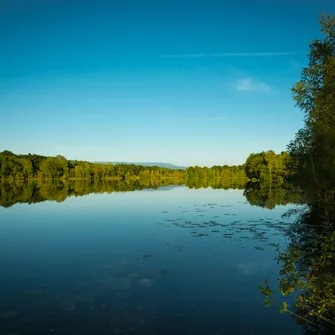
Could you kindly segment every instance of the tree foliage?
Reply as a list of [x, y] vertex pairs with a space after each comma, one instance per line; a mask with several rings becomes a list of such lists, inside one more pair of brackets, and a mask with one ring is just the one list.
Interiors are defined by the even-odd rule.
[[293, 166], [290, 155], [288, 153], [284, 152], [276, 155], [274, 151], [270, 150], [266, 152], [256, 153], [250, 154], [245, 163], [245, 174], [251, 181], [256, 182], [270, 183], [274, 182], [278, 184], [281, 184], [288, 179], [288, 178], [292, 173]]
[[288, 150], [291, 155], [297, 162], [297, 168], [296, 175], [303, 184], [309, 183], [313, 185], [314, 189], [323, 190], [335, 186], [335, 153], [334, 149], [335, 145], [335, 16], [323, 14], [320, 18], [321, 31], [323, 35], [323, 40], [314, 40], [310, 43], [309, 60], [308, 66], [302, 70], [300, 81], [296, 83], [292, 89], [293, 98], [300, 109], [304, 112], [305, 118], [305, 123], [304, 128], [298, 131], [295, 138], [288, 146]]
[[160, 179], [179, 179], [186, 182], [195, 179], [221, 179], [234, 178], [245, 179], [246, 177], [243, 166], [214, 166], [210, 168], [197, 166], [184, 169], [175, 169], [163, 168], [156, 166], [145, 166], [130, 164], [114, 164], [92, 163], [84, 161], [71, 161], [60, 155], [53, 157], [48, 157], [37, 155], [16, 155], [9, 151], [4, 151], [0, 153], [0, 180], [22, 180], [43, 179], [77, 179], [102, 180], [107, 179], [130, 180], [137, 180], [157, 178]]

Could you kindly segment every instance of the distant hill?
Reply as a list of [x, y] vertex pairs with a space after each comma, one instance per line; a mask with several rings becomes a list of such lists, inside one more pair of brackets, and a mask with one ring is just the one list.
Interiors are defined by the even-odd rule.
[[162, 168], [177, 169], [186, 169], [186, 167], [182, 166], [177, 166], [169, 163], [157, 162], [106, 162], [96, 161], [92, 163], [104, 164], [108, 164], [109, 163], [114, 165], [117, 164], [129, 164], [147, 166], [157, 166]]

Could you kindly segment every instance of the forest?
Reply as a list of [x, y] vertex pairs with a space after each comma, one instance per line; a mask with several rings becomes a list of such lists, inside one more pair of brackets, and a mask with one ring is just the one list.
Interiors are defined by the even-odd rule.
[[85, 161], [71, 161], [60, 155], [53, 157], [48, 157], [34, 154], [18, 155], [6, 150], [0, 153], [0, 178], [2, 181], [29, 180], [40, 179], [38, 180], [75, 179], [102, 180], [109, 179], [125, 180], [160, 179], [164, 180], [171, 179], [186, 181], [189, 179], [207, 179], [246, 178], [243, 165], [235, 166], [214, 166], [210, 168], [197, 166], [189, 167], [184, 170], [163, 168], [156, 166], [145, 166], [129, 164], [104, 164], [92, 163]]

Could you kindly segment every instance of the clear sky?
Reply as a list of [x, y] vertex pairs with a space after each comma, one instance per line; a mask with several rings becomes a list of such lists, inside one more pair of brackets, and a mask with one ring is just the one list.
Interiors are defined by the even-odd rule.
[[190, 1], [176, 0], [107, 0], [0, 0], [0, 151], [7, 149], [16, 153], [61, 154], [70, 159], [101, 161], [167, 162], [179, 165], [207, 165], [242, 164], [250, 153], [270, 149], [281, 152], [302, 125], [303, 115], [291, 99], [290, 87], [299, 79], [302, 67], [307, 65], [308, 44], [314, 38], [320, 38], [318, 19], [321, 12], [335, 13], [334, 0], [194, 0]]

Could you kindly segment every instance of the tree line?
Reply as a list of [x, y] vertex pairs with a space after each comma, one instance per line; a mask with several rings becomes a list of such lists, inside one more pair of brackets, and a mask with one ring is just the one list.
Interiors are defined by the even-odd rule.
[[52, 157], [43, 156], [34, 154], [21, 155], [17, 155], [7, 150], [0, 153], [0, 179], [9, 181], [14, 180], [55, 179], [81, 179], [98, 180], [109, 179], [128, 180], [151, 179], [174, 179], [185, 181], [191, 179], [236, 178], [246, 178], [243, 165], [235, 166], [214, 166], [210, 168], [197, 166], [184, 169], [172, 169], [155, 166], [146, 166], [130, 164], [112, 164], [92, 163], [85, 161], [77, 161], [68, 160], [63, 156], [59, 155]]

